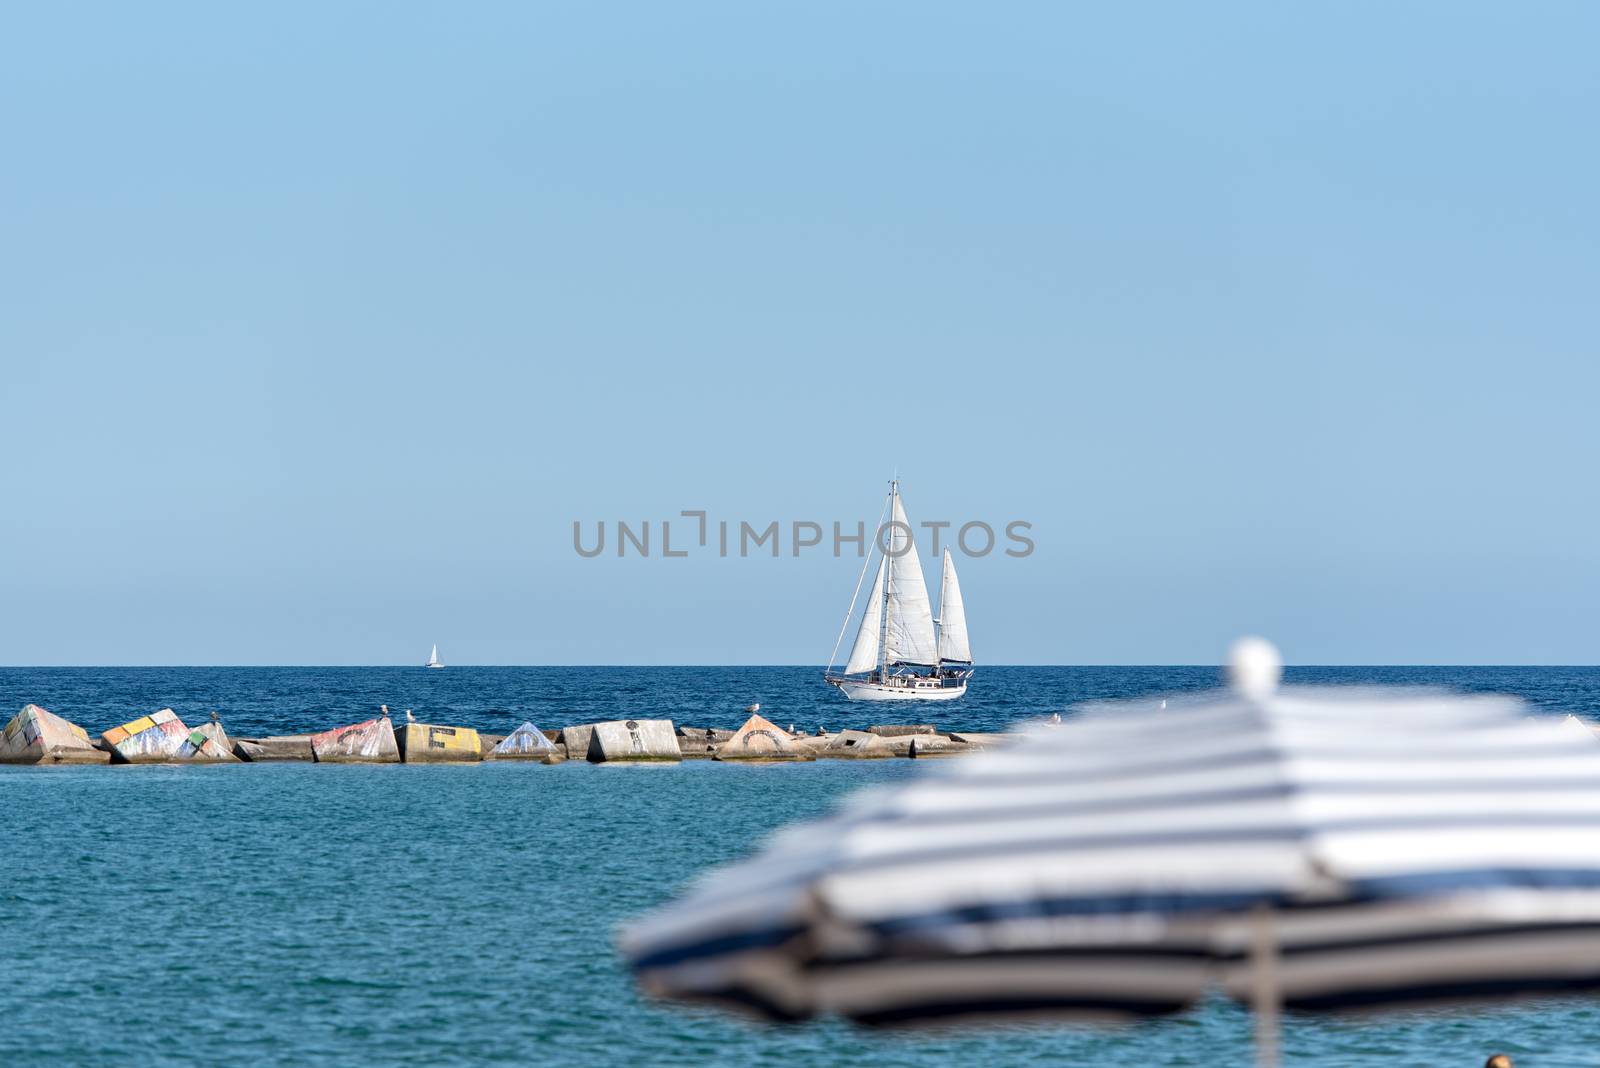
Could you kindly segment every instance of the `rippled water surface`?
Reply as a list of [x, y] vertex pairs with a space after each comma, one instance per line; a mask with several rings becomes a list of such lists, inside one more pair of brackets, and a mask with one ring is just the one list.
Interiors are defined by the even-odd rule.
[[[962, 1036], [878, 1037], [834, 1023], [771, 1031], [640, 1002], [610, 945], [617, 923], [660, 903], [697, 870], [744, 854], [772, 827], [821, 812], [850, 789], [916, 774], [915, 761], [746, 767], [695, 762], [669, 767], [483, 765], [460, 767], [253, 765], [216, 767], [0, 768], [0, 1065], [638, 1064], [819, 1066], [1062, 1063], [1205, 1066], [1249, 1063], [1249, 1021], [1235, 1009], [1214, 1003], [1172, 1020], [1115, 1032], [1060, 1028]], [[432, 721], [505, 729], [528, 717], [545, 727], [624, 715], [665, 715], [684, 723], [736, 726], [751, 700], [784, 725], [837, 727], [905, 716], [905, 711], [849, 705], [818, 684], [816, 671], [794, 668], [186, 669], [0, 669], [0, 710], [35, 701], [96, 731], [167, 704], [193, 722], [216, 708], [233, 734], [297, 731], [356, 720], [384, 702]], [[1289, 1061], [1340, 1066], [1477, 1065], [1494, 1048], [1514, 1053], [1519, 1067], [1594, 1064], [1600, 1007], [1570, 1002], [1481, 1012], [1392, 1016], [1355, 1024], [1292, 1019], [1285, 1033]], [[1210, 686], [1216, 671], [1198, 668], [984, 668], [964, 701], [917, 708], [944, 726], [983, 730], [1083, 700]], [[1600, 718], [1600, 668], [1344, 669], [1291, 670], [1294, 681], [1419, 683], [1524, 694], [1539, 710]]]

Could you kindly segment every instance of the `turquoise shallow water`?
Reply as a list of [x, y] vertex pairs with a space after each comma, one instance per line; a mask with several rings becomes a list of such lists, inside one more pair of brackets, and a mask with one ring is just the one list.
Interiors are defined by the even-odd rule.
[[[864, 1062], [905, 1066], [1043, 1061], [1138, 1065], [1248, 1064], [1248, 1019], [1227, 1005], [1210, 1004], [1173, 1020], [1115, 1032], [1060, 1028], [961, 1036], [881, 1037], [832, 1023], [775, 1031], [640, 1002], [611, 946], [616, 924], [658, 904], [700, 869], [747, 853], [770, 827], [819, 813], [848, 790], [917, 774], [918, 762], [895, 761], [750, 768], [695, 762], [673, 767], [519, 766], [0, 768], [0, 1065], [322, 1065], [627, 1064], [820, 1066]], [[1285, 1032], [1289, 1060], [1335, 1066], [1479, 1064], [1490, 1049], [1512, 1051], [1521, 1067], [1595, 1064], [1600, 1002], [1570, 1002], [1340, 1023], [1292, 1019]], [[239, 669], [220, 680], [187, 668], [187, 684], [236, 693], [224, 710], [233, 729], [299, 729], [294, 702], [313, 692], [338, 723], [373, 693], [393, 691], [399, 669], [339, 669], [340, 697], [315, 669]], [[157, 669], [56, 671], [0, 669], [0, 708], [34, 700], [102, 729], [117, 711], [181, 704], [182, 686]], [[1077, 698], [1196, 686], [1214, 676], [1200, 669], [989, 669], [990, 694], [959, 713], [977, 727]], [[1424, 681], [1527, 693], [1545, 711], [1600, 711], [1600, 670], [1578, 669], [1338, 669], [1337, 681]], [[529, 675], [450, 673], [451, 709], [518, 716], [536, 706], [521, 687]], [[671, 669], [678, 717], [724, 723], [732, 669]], [[562, 687], [648, 684], [649, 669], [541, 669], [562, 672]], [[764, 699], [787, 703], [789, 669], [735, 669]], [[842, 725], [853, 709], [820, 702], [808, 707]]]

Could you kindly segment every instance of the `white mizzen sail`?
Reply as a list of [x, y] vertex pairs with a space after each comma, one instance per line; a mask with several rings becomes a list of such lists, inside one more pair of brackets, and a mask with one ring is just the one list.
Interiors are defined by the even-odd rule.
[[900, 496], [894, 496], [889, 552], [888, 616], [885, 631], [884, 664], [901, 663], [936, 667], [938, 658], [931, 608], [914, 538]]
[[938, 650], [939, 660], [966, 663], [972, 662], [965, 612], [958, 579], [949, 549], [945, 549], [943, 556], [943, 570], [941, 588]]
[[847, 674], [872, 670], [877, 666], [882, 618], [883, 587], [885, 568], [881, 561], [874, 584], [845, 670]]

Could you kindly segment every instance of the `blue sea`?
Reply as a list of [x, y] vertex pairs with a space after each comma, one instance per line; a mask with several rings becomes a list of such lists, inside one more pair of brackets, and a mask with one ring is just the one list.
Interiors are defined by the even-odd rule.
[[[677, 766], [334, 766], [274, 764], [186, 767], [0, 768], [0, 1066], [628, 1064], [808, 1068], [860, 1063], [911, 1066], [1046, 1063], [1144, 1066], [1250, 1064], [1248, 1017], [1220, 1001], [1164, 1022], [1117, 1030], [1060, 1027], [918, 1037], [874, 1035], [832, 1022], [775, 1030], [641, 1001], [612, 947], [618, 924], [663, 902], [699, 870], [749, 853], [772, 828], [827, 811], [844, 793], [918, 774], [922, 763], [899, 760], [750, 767], [693, 762]], [[907, 706], [849, 705], [806, 668], [592, 668], [0, 668], [0, 711], [36, 702], [97, 732], [166, 705], [192, 723], [217, 710], [233, 735], [300, 732], [367, 718], [383, 703], [426, 720], [504, 732], [527, 718], [546, 728], [603, 718], [665, 716], [687, 725], [735, 727], [752, 701], [779, 724], [834, 729], [908, 717]], [[1491, 1050], [1511, 1052], [1520, 1068], [1597, 1064], [1600, 1001], [1567, 1001], [1344, 1021], [1290, 1018], [1284, 1033], [1287, 1062], [1336, 1066], [1478, 1066]], [[1088, 701], [1215, 686], [1215, 668], [988, 667], [961, 702], [914, 707], [917, 717], [952, 729], [989, 730]], [[1289, 682], [1419, 684], [1522, 695], [1540, 712], [1600, 719], [1600, 668], [1290, 668]]]

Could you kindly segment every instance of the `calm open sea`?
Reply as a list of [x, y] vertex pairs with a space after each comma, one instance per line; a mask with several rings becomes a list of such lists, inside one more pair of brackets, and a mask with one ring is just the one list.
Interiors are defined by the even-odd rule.
[[[775, 1031], [640, 1002], [611, 945], [617, 923], [659, 904], [700, 869], [745, 854], [773, 827], [822, 812], [847, 791], [916, 774], [922, 765], [905, 760], [748, 767], [695, 762], [663, 767], [485, 765], [460, 767], [252, 765], [212, 767], [0, 768], [0, 1066], [600, 1064], [829, 1066], [1060, 1063], [1211, 1066], [1249, 1063], [1248, 1019], [1220, 1002], [1165, 1022], [1115, 1032], [1062, 1028], [919, 1038], [874, 1036], [832, 1023]], [[381, 702], [429, 720], [503, 731], [528, 718], [543, 727], [625, 716], [666, 716], [690, 725], [737, 726], [751, 701], [781, 725], [855, 727], [910, 716], [908, 709], [852, 705], [823, 687], [812, 668], [344, 668], [0, 669], [0, 711], [33, 701], [97, 731], [166, 705], [193, 723], [217, 709], [232, 734], [295, 732], [366, 718]], [[1334, 1066], [1477, 1066], [1491, 1049], [1512, 1052], [1520, 1068], [1596, 1064], [1600, 1000], [1384, 1017], [1362, 1023], [1290, 1020], [1285, 1033], [1288, 1061]], [[980, 668], [971, 695], [955, 704], [920, 706], [916, 716], [953, 728], [990, 729], [1081, 701], [1213, 686], [1214, 668]], [[1600, 719], [1600, 668], [1332, 668], [1289, 670], [1290, 682], [1437, 684], [1465, 691], [1519, 693], [1543, 711]]]

